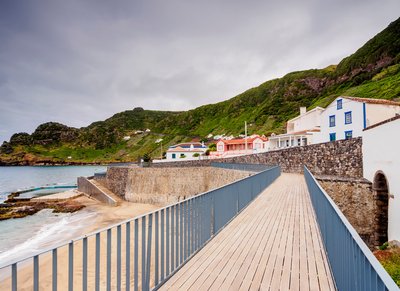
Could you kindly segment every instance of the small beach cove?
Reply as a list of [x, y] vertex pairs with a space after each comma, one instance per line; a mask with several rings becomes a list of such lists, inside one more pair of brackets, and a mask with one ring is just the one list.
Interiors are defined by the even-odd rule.
[[[85, 206], [81, 209], [70, 213], [56, 213], [50, 208], [45, 208], [32, 215], [21, 218], [0, 220], [0, 267], [3, 267], [18, 261], [18, 290], [32, 290], [32, 256], [58, 246], [59, 283], [65, 286], [67, 270], [63, 270], [68, 264], [68, 243], [72, 240], [89, 234], [159, 208], [155, 205], [125, 202], [120, 202], [118, 206], [109, 206], [95, 200], [74, 189], [61, 189], [40, 190], [40, 193], [28, 192], [19, 195], [23, 199], [30, 198], [31, 202], [52, 204], [59, 203], [74, 203]], [[50, 167], [0, 167], [0, 201], [4, 201], [10, 193], [21, 190], [44, 187], [52, 188], [61, 185], [74, 185], [78, 176], [91, 176], [107, 169], [103, 166], [60, 166]], [[40, 289], [46, 290], [51, 289], [51, 252], [40, 255]], [[11, 267], [0, 269], [0, 290], [10, 290], [11, 276]], [[81, 258], [82, 254], [81, 243], [77, 243], [74, 253], [76, 257], [76, 264], [81, 264]], [[89, 241], [88, 257], [90, 261], [93, 261], [94, 248], [93, 235]], [[102, 246], [106, 237], [102, 235]], [[116, 234], [112, 232], [114, 241]], [[23, 262], [19, 260], [29, 258]], [[93, 274], [89, 274], [90, 281]], [[101, 249], [102, 255], [105, 250]]]
[[[123, 202], [117, 206], [108, 206], [85, 196], [79, 196], [76, 200], [85, 205], [85, 208], [74, 213], [56, 215], [47, 209], [41, 211], [34, 215], [20, 219], [16, 219], [13, 224], [14, 229], [8, 235], [14, 232], [19, 235], [19, 240], [12, 242], [7, 240], [7, 235], [0, 234], [0, 243], [5, 243], [0, 250], [0, 262], [2, 266], [17, 260], [31, 256], [34, 254], [60, 244], [66, 243], [75, 238], [86, 235], [95, 231], [117, 223], [154, 210], [160, 207], [155, 205]], [[18, 290], [31, 290], [32, 284], [31, 280], [32, 274], [32, 260], [19, 264], [18, 281], [19, 281]], [[41, 281], [44, 285], [40, 286], [46, 288], [51, 286], [51, 257], [49, 253], [48, 255], [41, 256]], [[10, 280], [10, 270], [7, 268], [0, 272], [0, 286], [9, 286]], [[60, 266], [67, 265], [68, 258], [67, 247], [61, 247], [59, 253], [58, 260]], [[22, 234], [27, 227], [28, 223], [32, 231], [36, 233], [34, 236], [25, 238]], [[7, 223], [13, 220], [0, 221], [0, 227], [7, 231]], [[75, 253], [78, 257], [82, 250], [76, 249]], [[7, 244], [12, 247], [4, 250]], [[59, 280], [64, 280], [62, 275]], [[89, 254], [93, 251], [89, 249]]]

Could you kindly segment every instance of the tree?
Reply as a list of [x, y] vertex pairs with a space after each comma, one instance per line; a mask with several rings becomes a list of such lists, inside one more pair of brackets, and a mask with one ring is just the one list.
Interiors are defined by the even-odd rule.
[[151, 161], [151, 157], [149, 153], [145, 153], [143, 156], [143, 161], [146, 162], [150, 162]]
[[4, 141], [0, 148], [0, 153], [7, 154], [11, 154], [13, 152], [13, 148], [9, 142]]
[[216, 151], [217, 149], [216, 144], [214, 143], [212, 143], [208, 145], [208, 149], [211, 151]]

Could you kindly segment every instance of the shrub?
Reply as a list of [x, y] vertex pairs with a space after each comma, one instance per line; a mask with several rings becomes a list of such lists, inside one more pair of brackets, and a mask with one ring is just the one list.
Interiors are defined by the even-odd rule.
[[145, 153], [143, 156], [143, 161], [146, 162], [150, 162], [151, 161], [151, 157], [149, 153]]

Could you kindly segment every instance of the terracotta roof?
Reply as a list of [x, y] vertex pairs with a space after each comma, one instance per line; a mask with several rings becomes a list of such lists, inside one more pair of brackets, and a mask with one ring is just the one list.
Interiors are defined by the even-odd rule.
[[[219, 140], [218, 142], [222, 141], [223, 142], [226, 144], [244, 144], [246, 143], [246, 139], [242, 138], [242, 139], [223, 140]], [[261, 139], [263, 141], [268, 141], [268, 139], [267, 138], [257, 137], [252, 137], [254, 138], [249, 138], [247, 139], [247, 143], [251, 143], [256, 139]]]
[[390, 101], [392, 100], [381, 99], [365, 98], [357, 97], [341, 96], [339, 97], [359, 102], [363, 102], [371, 104], [391, 105], [400, 106], [400, 102]]
[[400, 119], [400, 115], [397, 115], [393, 117], [385, 120], [381, 122], [377, 123], [365, 128], [363, 131], [365, 131], [379, 126], [396, 120], [399, 119]]

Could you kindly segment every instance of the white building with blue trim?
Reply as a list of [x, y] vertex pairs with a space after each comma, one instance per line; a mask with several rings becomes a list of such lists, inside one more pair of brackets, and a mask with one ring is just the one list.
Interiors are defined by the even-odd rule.
[[205, 153], [208, 148], [204, 143], [196, 142], [189, 142], [187, 143], [182, 143], [171, 146], [170, 146], [166, 152], [166, 161], [191, 160], [196, 160], [200, 159], [203, 154]]
[[380, 99], [363, 98], [355, 97], [340, 96], [327, 106], [325, 110], [321, 115], [321, 124], [320, 133], [315, 136], [314, 143], [320, 143], [357, 137], [362, 136], [365, 128], [393, 117], [400, 113], [400, 103], [388, 100]]

